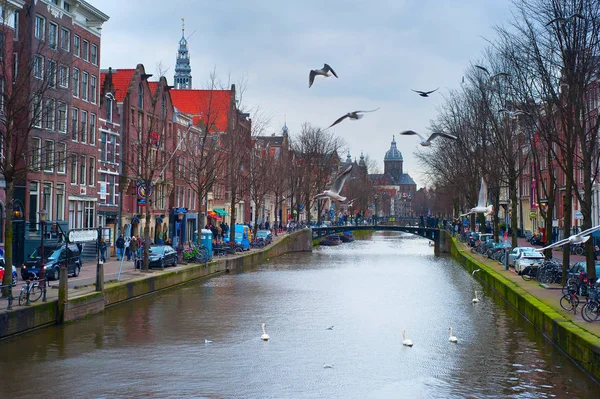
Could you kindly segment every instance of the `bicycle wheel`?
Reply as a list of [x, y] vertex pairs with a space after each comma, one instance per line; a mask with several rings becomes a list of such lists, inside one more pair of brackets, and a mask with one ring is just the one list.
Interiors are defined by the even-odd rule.
[[599, 303], [595, 301], [590, 301], [586, 303], [582, 307], [581, 311], [582, 317], [586, 322], [592, 322], [596, 320], [600, 317], [600, 303]]
[[27, 299], [27, 296], [26, 291], [23, 286], [20, 292], [18, 300], [20, 306], [22, 306], [26, 303]]
[[42, 288], [37, 285], [36, 285], [32, 287], [30, 291], [30, 302], [34, 302], [40, 299], [43, 293]]
[[580, 246], [578, 247], [576, 247], [574, 252], [575, 252], [576, 255], [582, 256], [584, 253], [584, 248]]
[[572, 299], [574, 298], [578, 298], [573, 295], [565, 295], [561, 297], [560, 301], [560, 305], [564, 310], [569, 311], [569, 312], [574, 310], [578, 304], [578, 299]]
[[562, 291], [563, 295], [573, 294], [577, 293], [578, 289], [577, 285], [573, 282], [566, 281], [568, 282], [562, 287]]

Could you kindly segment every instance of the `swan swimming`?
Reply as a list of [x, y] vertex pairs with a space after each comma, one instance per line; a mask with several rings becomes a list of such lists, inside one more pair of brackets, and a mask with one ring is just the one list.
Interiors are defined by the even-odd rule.
[[408, 339], [406, 339], [405, 335], [405, 331], [403, 328], [402, 333], [403, 340], [402, 343], [405, 346], [412, 347], [413, 345], [413, 344], [412, 340]]
[[265, 329], [265, 325], [264, 323], [261, 325], [263, 334], [261, 335], [261, 339], [265, 341], [268, 341], [270, 338], [268, 334], [266, 333]]
[[458, 341], [457, 337], [452, 335], [452, 327], [449, 328], [450, 333], [449, 342], [455, 343], [459, 342]]
[[475, 291], [475, 298], [473, 299], [472, 300], [473, 303], [478, 303], [479, 301], [477, 293], [477, 291]]
[[209, 344], [214, 342], [213, 341], [206, 339], [205, 340], [205, 344]]

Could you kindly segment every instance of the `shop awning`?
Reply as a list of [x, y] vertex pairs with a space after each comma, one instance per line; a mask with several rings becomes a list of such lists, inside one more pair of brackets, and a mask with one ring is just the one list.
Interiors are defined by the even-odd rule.
[[221, 217], [214, 211], [209, 211], [208, 214], [208, 216], [212, 218], [217, 220], [221, 220]]
[[223, 209], [214, 209], [215, 212], [221, 216], [229, 216], [229, 214]]

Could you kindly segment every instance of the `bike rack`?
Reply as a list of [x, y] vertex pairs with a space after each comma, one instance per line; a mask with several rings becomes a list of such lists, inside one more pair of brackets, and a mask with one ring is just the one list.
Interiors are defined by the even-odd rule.
[[12, 310], [12, 305], [14, 298], [12, 294], [12, 288], [16, 286], [16, 284], [14, 281], [12, 284], [6, 285], [0, 285], [0, 289], [8, 288], [9, 289], [8, 304], [6, 310]]

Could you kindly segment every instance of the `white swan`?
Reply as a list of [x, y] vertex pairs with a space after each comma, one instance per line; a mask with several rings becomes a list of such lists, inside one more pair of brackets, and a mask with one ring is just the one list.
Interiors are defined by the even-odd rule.
[[475, 298], [473, 299], [472, 300], [473, 303], [478, 303], [479, 301], [477, 293], [477, 291], [475, 291]]
[[405, 347], [406, 346], [412, 347], [413, 345], [413, 344], [412, 340], [408, 339], [406, 339], [405, 335], [405, 331], [403, 328], [402, 333], [403, 340], [402, 343]]
[[452, 327], [449, 328], [450, 332], [449, 342], [455, 343], [459, 342], [458, 341], [457, 337], [452, 335]]
[[209, 344], [213, 342], [213, 341], [206, 339], [205, 340], [205, 344]]
[[261, 339], [265, 341], [268, 341], [270, 338], [268, 334], [266, 333], [265, 329], [265, 325], [264, 323], [260, 326], [262, 326], [262, 330], [263, 334], [261, 335]]

